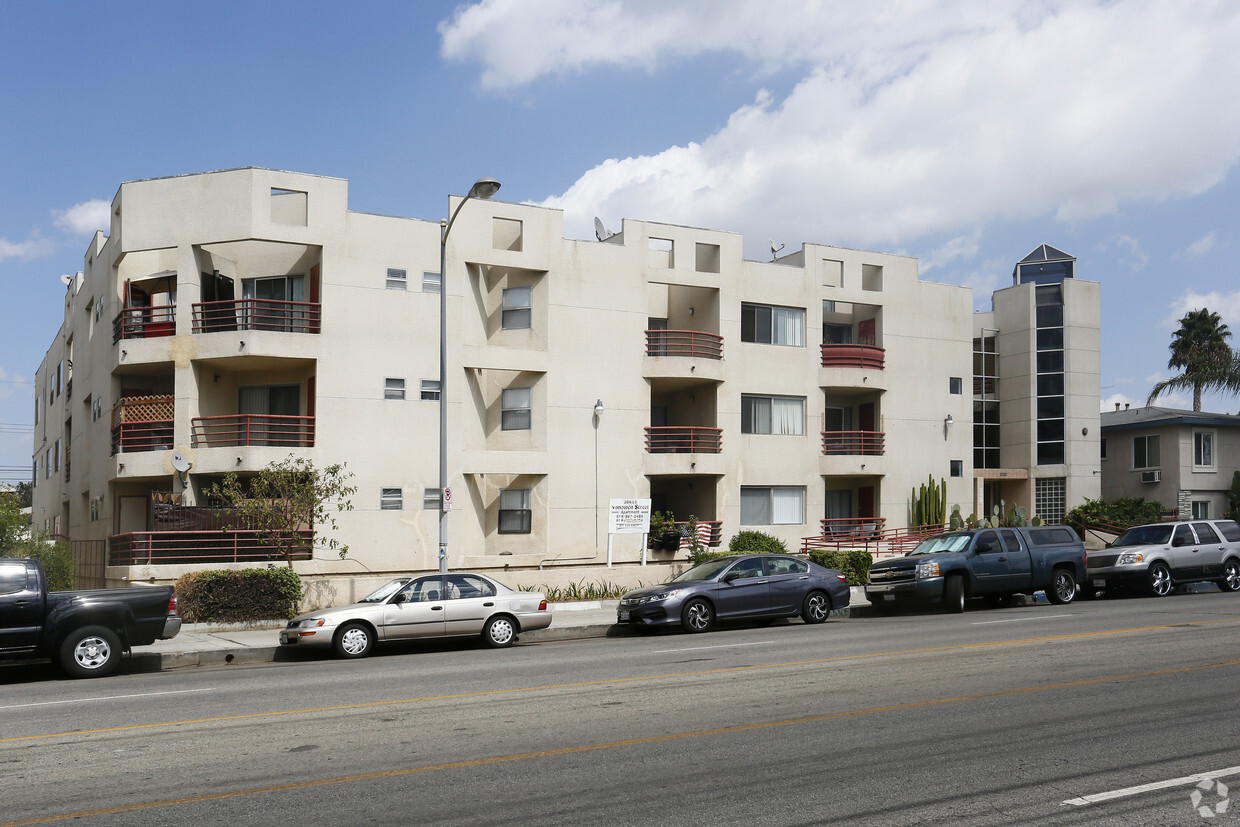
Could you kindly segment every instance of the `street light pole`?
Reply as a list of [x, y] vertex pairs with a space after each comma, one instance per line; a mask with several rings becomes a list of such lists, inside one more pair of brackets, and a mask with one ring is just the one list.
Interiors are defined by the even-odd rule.
[[449, 219], [441, 222], [440, 289], [440, 343], [439, 420], [439, 486], [440, 502], [439, 525], [439, 573], [447, 573], [447, 502], [445, 495], [447, 488], [447, 376], [447, 310], [446, 245], [449, 233], [462, 207], [472, 198], [489, 199], [499, 190], [500, 182], [490, 178], [480, 178], [474, 183], [469, 192], [452, 213]]

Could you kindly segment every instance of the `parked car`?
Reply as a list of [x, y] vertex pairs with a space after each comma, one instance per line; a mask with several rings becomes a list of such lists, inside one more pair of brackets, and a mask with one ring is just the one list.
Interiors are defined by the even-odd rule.
[[866, 596], [876, 611], [906, 603], [938, 602], [949, 612], [963, 612], [967, 597], [990, 596], [997, 603], [1017, 593], [1030, 594], [1043, 589], [1051, 603], [1069, 604], [1077, 595], [1077, 584], [1086, 574], [1087, 558], [1083, 543], [1071, 529], [1062, 526], [962, 530], [935, 535], [925, 539], [908, 555], [878, 562], [870, 567]]
[[833, 609], [842, 609], [849, 605], [850, 594], [845, 576], [839, 572], [794, 556], [750, 554], [712, 559], [694, 566], [667, 583], [638, 589], [624, 594], [618, 605], [617, 623], [652, 628], [680, 625], [687, 632], [705, 632], [718, 620], [764, 619], [799, 616], [807, 623], [823, 623]]
[[479, 635], [492, 648], [508, 647], [521, 632], [547, 628], [553, 620], [544, 593], [513, 590], [484, 575], [464, 572], [396, 578], [355, 604], [302, 614], [292, 619], [280, 633], [280, 644], [291, 647], [330, 647], [342, 658], [357, 658], [369, 654], [377, 642], [426, 637]]
[[1092, 590], [1112, 591], [1118, 588], [1135, 588], [1159, 597], [1168, 595], [1179, 585], [1197, 582], [1216, 582], [1222, 591], [1240, 591], [1240, 526], [1234, 520], [1195, 520], [1144, 525], [1129, 528], [1103, 551], [1090, 554], [1087, 586]]
[[151, 586], [75, 591], [47, 592], [45, 571], [37, 560], [21, 558], [0, 558], [0, 659], [21, 658], [50, 658], [72, 677], [101, 677], [116, 671], [124, 651], [174, 637], [181, 629], [174, 589], [168, 586]]

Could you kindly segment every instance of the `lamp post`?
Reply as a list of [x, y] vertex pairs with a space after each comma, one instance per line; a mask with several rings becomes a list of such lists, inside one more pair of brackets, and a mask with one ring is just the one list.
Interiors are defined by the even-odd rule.
[[447, 573], [447, 502], [445, 496], [447, 489], [447, 391], [446, 383], [447, 371], [447, 318], [446, 245], [449, 233], [462, 207], [472, 198], [489, 199], [496, 193], [502, 184], [492, 178], [480, 178], [473, 185], [466, 196], [457, 206], [447, 221], [441, 221], [440, 290], [440, 352], [439, 411], [439, 483], [440, 503], [439, 526], [439, 573]]

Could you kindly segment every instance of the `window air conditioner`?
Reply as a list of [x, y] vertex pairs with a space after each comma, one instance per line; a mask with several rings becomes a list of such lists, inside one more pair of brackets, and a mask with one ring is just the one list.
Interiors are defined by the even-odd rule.
[[1161, 470], [1154, 470], [1152, 471], [1143, 471], [1141, 474], [1141, 483], [1159, 483], [1161, 480]]

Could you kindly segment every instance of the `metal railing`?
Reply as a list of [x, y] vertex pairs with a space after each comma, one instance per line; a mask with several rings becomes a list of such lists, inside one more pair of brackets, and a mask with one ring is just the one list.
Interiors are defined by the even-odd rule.
[[149, 307], [125, 308], [113, 319], [113, 344], [123, 339], [165, 337], [175, 335], [175, 305]]
[[883, 455], [885, 443], [885, 433], [877, 431], [823, 431], [822, 436], [822, 454], [827, 455]]
[[[266, 561], [284, 559], [280, 548], [261, 542], [261, 532], [253, 530], [230, 530], [226, 531], [181, 531], [135, 532], [111, 536], [108, 541], [108, 566], [176, 564], [201, 564]], [[307, 560], [312, 558], [313, 530], [295, 532], [298, 545], [292, 556], [294, 560]]]
[[112, 430], [112, 454], [127, 453], [167, 449], [172, 447], [174, 436], [174, 420], [151, 420], [149, 421], [125, 421], [117, 423]]
[[885, 526], [885, 518], [868, 517], [830, 518], [821, 520], [822, 535], [802, 539], [802, 553], [817, 549], [860, 549], [870, 552], [875, 558], [885, 555], [901, 555], [910, 551], [925, 538], [945, 530], [944, 525], [919, 526], [887, 530]]
[[723, 339], [720, 335], [698, 331], [684, 330], [647, 330], [647, 356], [682, 356], [721, 360]]
[[821, 366], [826, 367], [849, 367], [869, 369], [883, 369], [885, 364], [885, 348], [864, 344], [821, 344]]
[[246, 330], [265, 330], [316, 334], [320, 332], [321, 304], [315, 303], [250, 298], [223, 301], [196, 303], [192, 306], [193, 316], [192, 329], [193, 333]]
[[194, 447], [229, 446], [263, 446], [314, 447], [315, 416], [289, 416], [262, 414], [238, 414], [230, 415], [193, 418], [192, 423], [192, 443]]
[[721, 453], [721, 428], [669, 426], [667, 427], [646, 427], [646, 449], [648, 453]]

